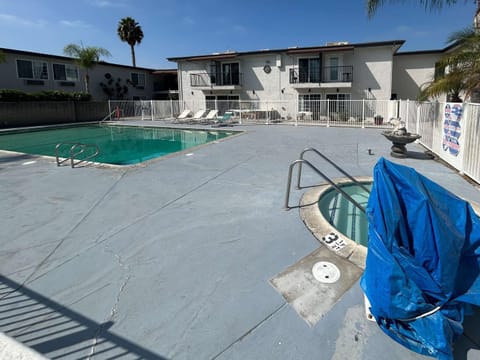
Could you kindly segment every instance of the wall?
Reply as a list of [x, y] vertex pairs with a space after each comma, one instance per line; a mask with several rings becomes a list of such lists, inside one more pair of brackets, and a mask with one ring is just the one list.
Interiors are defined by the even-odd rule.
[[30, 126], [88, 121], [98, 121], [103, 119], [108, 113], [108, 102], [46, 102], [0, 102], [0, 128], [8, 128], [24, 126]]
[[388, 100], [391, 98], [392, 82], [392, 65], [393, 51], [392, 46], [385, 46], [383, 47], [359, 47], [354, 49], [353, 66], [353, 70], [352, 99], [360, 99], [364, 98], [382, 100]]
[[[84, 78], [85, 74], [85, 70], [79, 68], [79, 79], [76, 81], [62, 81], [54, 80], [53, 71], [53, 64], [64, 64], [73, 65], [73, 59], [63, 57], [25, 52], [4, 50], [6, 57], [6, 63], [0, 63], [0, 89], [14, 89], [32, 93], [50, 90], [72, 92], [85, 92], [85, 87]], [[135, 97], [149, 99], [153, 98], [154, 75], [152, 73], [153, 70], [100, 62], [93, 69], [89, 70], [90, 82], [90, 92], [94, 100], [99, 101], [108, 100], [108, 95], [101, 89], [100, 82], [106, 83], [105, 74], [110, 73], [114, 80], [121, 79], [120, 85], [128, 85], [128, 91], [124, 99], [132, 99]], [[26, 79], [18, 78], [16, 59], [24, 60], [43, 61], [47, 62], [48, 72], [48, 79], [42, 80], [44, 84], [40, 85], [27, 84]], [[131, 78], [132, 72], [141, 73], [145, 75], [145, 87], [142, 89], [127, 84], [126, 80]], [[65, 86], [66, 83], [74, 86]]]
[[392, 92], [397, 94], [397, 99], [416, 99], [419, 93], [421, 86], [433, 80], [435, 68], [435, 64], [442, 55], [438, 53], [420, 53], [416, 54], [412, 53], [404, 54], [398, 54], [394, 56], [393, 79], [393, 85]]

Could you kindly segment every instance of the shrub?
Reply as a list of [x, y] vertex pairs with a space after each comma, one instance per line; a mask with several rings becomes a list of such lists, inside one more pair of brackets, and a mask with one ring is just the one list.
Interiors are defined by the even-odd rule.
[[36, 93], [29, 93], [18, 90], [8, 89], [0, 89], [0, 102], [10, 102], [33, 101], [87, 101], [91, 100], [91, 95], [87, 93], [79, 92], [70, 92], [50, 90]]

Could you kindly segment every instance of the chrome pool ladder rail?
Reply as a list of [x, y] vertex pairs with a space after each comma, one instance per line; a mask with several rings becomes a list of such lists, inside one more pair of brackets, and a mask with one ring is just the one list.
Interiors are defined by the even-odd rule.
[[331, 179], [310, 162], [303, 158], [306, 152], [313, 151], [333, 166], [354, 183], [359, 186], [368, 193], [370, 193], [369, 189], [328, 158], [315, 148], [306, 148], [300, 153], [300, 158], [291, 163], [288, 174], [286, 195], [284, 208], [287, 210], [291, 209], [289, 202], [291, 189], [292, 175], [294, 168], [297, 164], [299, 165], [297, 184], [297, 189], [301, 189], [300, 185], [302, 166], [302, 164], [306, 164], [309, 167], [331, 185], [336, 191], [344, 196], [350, 202], [364, 213], [366, 212], [365, 208], [348, 194]]
[[[110, 122], [111, 120], [112, 115], [116, 114], [119, 110], [116, 109], [110, 113], [104, 117], [104, 118], [100, 120], [100, 124], [101, 123], [107, 120], [108, 118]], [[119, 118], [118, 116], [117, 119]]]
[[[56, 145], [55, 150], [55, 154], [57, 166], [59, 166], [65, 162], [70, 160], [71, 167], [74, 168], [76, 165], [94, 158], [100, 153], [99, 147], [95, 144], [74, 143], [70, 143], [66, 142], [67, 143], [60, 143]], [[70, 146], [69, 152], [70, 156], [61, 160], [59, 156], [59, 149], [64, 146]], [[75, 162], [75, 157], [85, 152], [89, 148], [93, 148], [96, 150], [91, 154], [82, 159], [76, 159], [79, 161]]]
[[[300, 159], [304, 159], [304, 154], [308, 152], [313, 152], [322, 158], [330, 164], [338, 171], [340, 172], [354, 183], [363, 189], [365, 192], [370, 193], [370, 190], [364, 185], [344, 170], [323, 154], [318, 150], [316, 148], [310, 147], [309, 148], [305, 148], [300, 154], [299, 160]], [[297, 189], [301, 189], [301, 176], [302, 164], [300, 163], [299, 165], [297, 181]]]

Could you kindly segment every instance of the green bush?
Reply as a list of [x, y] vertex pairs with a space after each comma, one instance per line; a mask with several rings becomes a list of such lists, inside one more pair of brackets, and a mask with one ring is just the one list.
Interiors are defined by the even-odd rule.
[[6, 89], [0, 89], [0, 102], [8, 102], [31, 101], [91, 101], [91, 95], [87, 93], [80, 92], [76, 92], [54, 91], [52, 90], [35, 93], [29, 93], [18, 90]]

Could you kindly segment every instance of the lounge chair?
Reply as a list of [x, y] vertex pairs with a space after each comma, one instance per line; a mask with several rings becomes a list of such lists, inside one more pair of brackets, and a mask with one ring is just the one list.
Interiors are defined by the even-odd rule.
[[215, 120], [215, 125], [212, 125], [217, 127], [224, 126], [228, 126], [232, 124], [233, 117], [233, 113], [231, 112], [225, 112], [223, 116], [221, 117], [217, 117]]
[[186, 119], [191, 115], [191, 111], [188, 109], [184, 109], [186, 110], [183, 110], [181, 114], [177, 116], [176, 120], [179, 121], [185, 120]]
[[217, 118], [218, 112], [218, 110], [210, 110], [206, 116], [205, 115], [204, 121], [208, 123], [213, 121]]
[[189, 121], [193, 123], [195, 123], [204, 120], [204, 116], [206, 111], [205, 109], [201, 110], [200, 110], [195, 113], [192, 118], [189, 118]]

